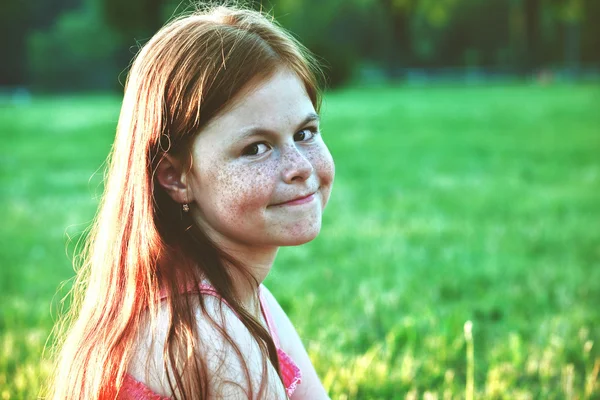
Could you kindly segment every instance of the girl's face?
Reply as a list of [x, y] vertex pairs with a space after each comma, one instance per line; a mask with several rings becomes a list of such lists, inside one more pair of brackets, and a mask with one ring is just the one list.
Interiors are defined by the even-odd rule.
[[334, 176], [334, 163], [319, 131], [319, 120], [302, 82], [292, 71], [281, 69], [254, 89], [238, 98], [227, 111], [213, 119], [197, 136], [192, 143], [193, 164], [188, 179], [188, 192], [193, 218], [220, 245], [267, 246], [299, 245], [314, 239], [320, 230], [322, 213], [328, 200]]

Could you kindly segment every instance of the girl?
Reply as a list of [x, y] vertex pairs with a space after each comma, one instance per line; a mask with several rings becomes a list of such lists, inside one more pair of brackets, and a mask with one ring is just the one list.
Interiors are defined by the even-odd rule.
[[317, 236], [334, 177], [334, 162], [319, 133], [320, 69], [304, 47], [259, 12], [228, 7], [218, 7], [172, 21], [160, 31], [139, 51], [129, 74], [100, 209], [89, 236], [84, 255], [84, 264], [75, 282], [72, 315], [59, 352], [49, 397], [56, 399], [248, 399], [322, 399], [328, 397], [293, 326], [271, 293], [261, 283], [270, 271], [279, 246], [302, 245]]

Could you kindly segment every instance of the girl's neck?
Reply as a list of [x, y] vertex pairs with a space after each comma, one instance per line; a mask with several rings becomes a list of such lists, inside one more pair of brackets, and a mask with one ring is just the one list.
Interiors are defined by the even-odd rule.
[[[260, 286], [271, 270], [279, 247], [263, 248], [243, 248], [239, 247], [235, 249], [227, 248], [226, 251], [236, 259], [241, 261], [243, 265]], [[260, 305], [257, 301], [255, 293], [256, 289], [240, 271], [233, 267], [229, 269], [231, 271], [234, 291], [244, 307], [255, 316], [260, 316]]]

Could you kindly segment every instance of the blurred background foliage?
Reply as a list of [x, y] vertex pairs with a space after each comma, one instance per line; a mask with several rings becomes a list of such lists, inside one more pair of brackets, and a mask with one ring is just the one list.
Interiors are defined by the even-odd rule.
[[[328, 71], [330, 86], [336, 87], [355, 80], [386, 80], [428, 75], [453, 75], [467, 71], [471, 76], [522, 76], [550, 71], [570, 77], [598, 71], [600, 61], [600, 2], [594, 0], [273, 0], [252, 3], [254, 7], [270, 11], [282, 25], [294, 32], [306, 46], [323, 58], [330, 67]], [[93, 90], [119, 89], [114, 78], [124, 71], [137, 48], [176, 13], [189, 8], [189, 3], [170, 0], [51, 0], [22, 2], [17, 0], [4, 0], [0, 6], [0, 32], [4, 38], [0, 54], [8, 55], [0, 65], [0, 86], [22, 86], [42, 90]]]

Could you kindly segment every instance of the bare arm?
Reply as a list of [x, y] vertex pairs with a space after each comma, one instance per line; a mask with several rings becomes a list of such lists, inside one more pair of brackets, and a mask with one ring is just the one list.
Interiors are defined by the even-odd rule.
[[275, 298], [267, 288], [263, 284], [263, 291], [277, 328], [283, 350], [294, 360], [301, 370], [302, 374], [302, 382], [294, 392], [291, 398], [293, 400], [323, 400], [329, 398], [321, 382], [302, 342], [296, 330], [288, 317]]
[[[196, 315], [199, 341], [199, 348], [196, 354], [205, 359], [211, 399], [237, 399], [258, 398], [259, 388], [266, 378], [265, 389], [260, 399], [286, 399], [285, 390], [274, 368], [268, 359], [266, 360], [267, 374], [263, 376], [263, 363], [265, 359], [258, 344], [247, 329], [229, 307], [224, 306], [222, 315], [218, 299], [208, 295], [205, 300], [207, 310], [212, 318], [226, 328], [234, 343], [239, 349], [241, 356], [235, 351], [233, 347], [198, 308]], [[138, 347], [137, 352], [129, 366], [128, 373], [158, 394], [169, 396], [173, 395], [169, 387], [163, 362], [163, 347], [165, 342], [168, 317], [164, 305], [160, 311], [157, 329], [151, 332], [149, 326], [143, 334]], [[248, 369], [248, 376], [244, 373]]]

